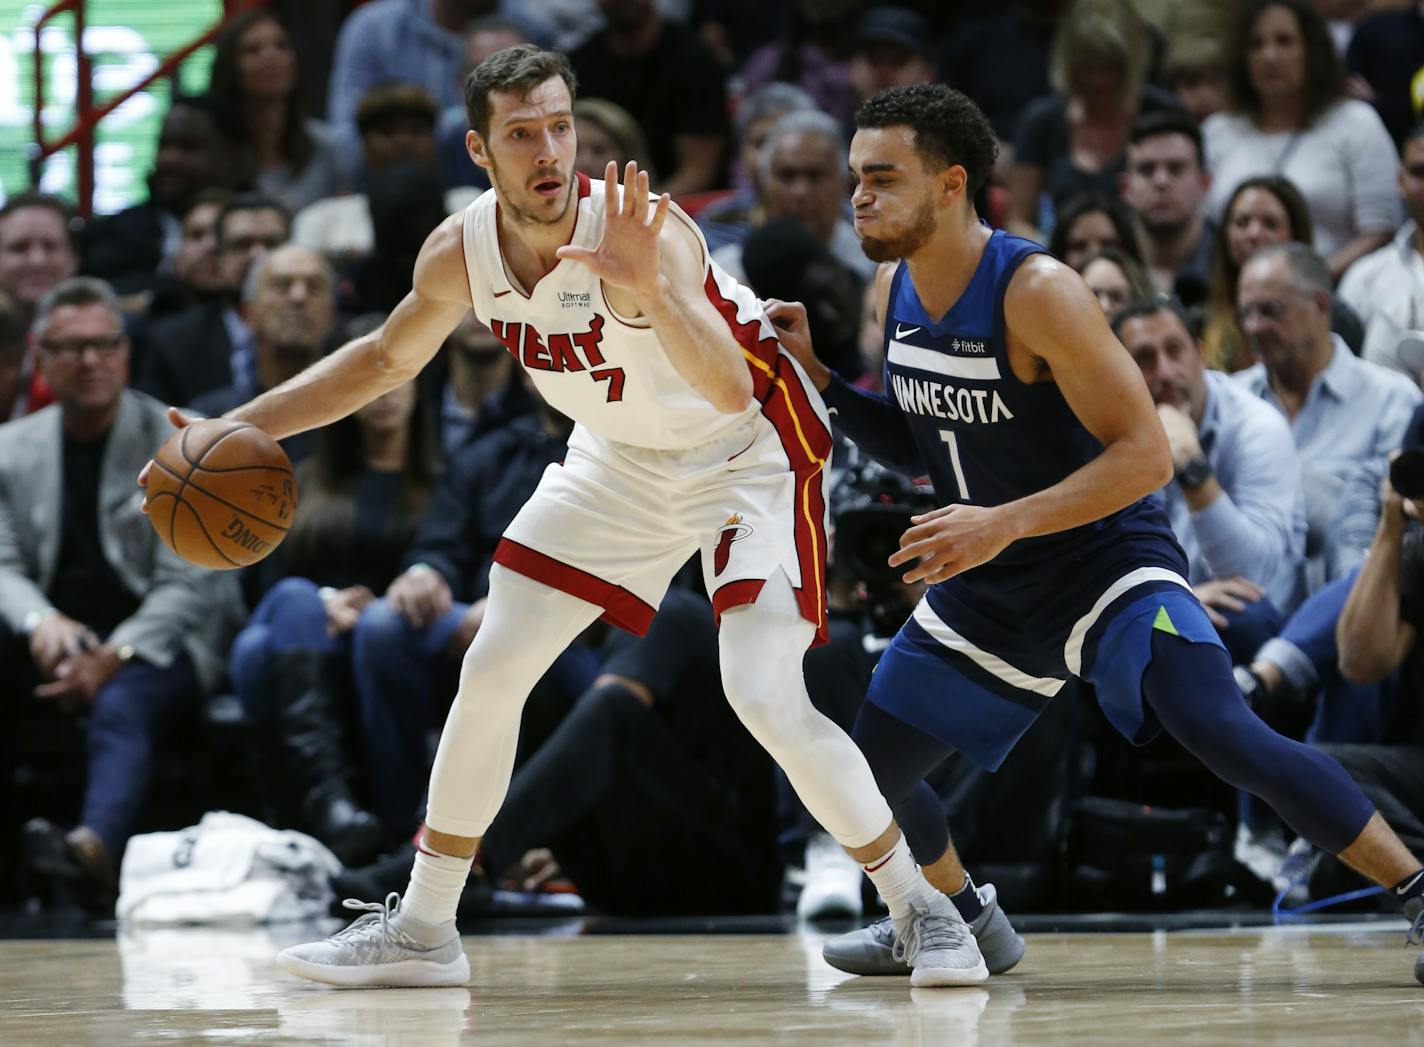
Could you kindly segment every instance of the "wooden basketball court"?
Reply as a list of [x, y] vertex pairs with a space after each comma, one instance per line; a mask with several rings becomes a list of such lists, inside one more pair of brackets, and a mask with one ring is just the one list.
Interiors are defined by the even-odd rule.
[[1031, 935], [1024, 964], [978, 989], [911, 990], [904, 979], [855, 979], [820, 962], [820, 934], [596, 935], [494, 935], [465, 938], [474, 976], [469, 988], [342, 991], [301, 983], [276, 970], [271, 956], [297, 935], [205, 930], [120, 932], [116, 940], [0, 941], [0, 1045], [249, 1044], [453, 1045], [457, 1043], [546, 1044], [564, 1043], [777, 1044], [879, 1042], [899, 1045], [1229, 1043], [1424, 1045], [1424, 989], [1411, 975], [1417, 950], [1405, 948], [1403, 921], [1249, 930]]

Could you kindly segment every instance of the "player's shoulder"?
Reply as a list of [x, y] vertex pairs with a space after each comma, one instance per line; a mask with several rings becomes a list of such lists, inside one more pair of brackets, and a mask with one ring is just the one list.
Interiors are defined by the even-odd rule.
[[1078, 272], [1042, 250], [1026, 253], [1009, 277], [1005, 293], [1005, 308], [1021, 307], [1031, 310], [1055, 300], [1073, 300], [1088, 292]]
[[[419, 295], [448, 300], [469, 300], [469, 273], [465, 242], [465, 211], [448, 216], [429, 234], [418, 256], [414, 273], [413, 286]], [[479, 206], [478, 199], [471, 207]]]

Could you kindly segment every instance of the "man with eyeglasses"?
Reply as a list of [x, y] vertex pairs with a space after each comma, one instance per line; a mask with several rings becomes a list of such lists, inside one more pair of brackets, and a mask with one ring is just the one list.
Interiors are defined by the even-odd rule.
[[215, 682], [232, 623], [223, 609], [238, 605], [233, 579], [183, 563], [163, 545], [141, 512], [142, 492], [133, 487], [132, 476], [170, 432], [162, 404], [127, 388], [129, 347], [117, 299], [107, 284], [88, 277], [64, 281], [40, 301], [31, 331], [42, 373], [56, 395], [56, 404], [0, 427], [0, 675], [6, 682], [8, 724], [0, 766], [13, 766], [33, 741], [53, 736], [65, 720], [87, 716], [88, 775], [78, 826], [67, 832], [40, 818], [25, 826], [27, 857], [36, 875], [79, 883], [82, 898], [97, 908], [112, 906], [117, 863], [144, 804], [156, 745], [206, 686]]
[[1202, 343], [1192, 335], [1180, 302], [1163, 295], [1128, 303], [1113, 319], [1112, 328], [1141, 370], [1168, 438], [1175, 476], [1160, 492], [1174, 533], [1187, 556], [1191, 585], [1236, 664], [1247, 660], [1283, 625], [1283, 611], [1297, 603], [1305, 542], [1305, 517], [1300, 465], [1290, 430], [1279, 414], [1220, 371], [1208, 370]]
[[1311, 589], [1348, 573], [1362, 562], [1378, 519], [1380, 485], [1387, 455], [1397, 448], [1422, 392], [1404, 376], [1355, 357], [1330, 327], [1332, 281], [1324, 261], [1307, 245], [1291, 242], [1262, 248], [1247, 261], [1239, 278], [1238, 305], [1240, 326], [1259, 362], [1236, 376], [1255, 394], [1282, 412], [1289, 422], [1302, 465], [1307, 517], [1307, 585]]

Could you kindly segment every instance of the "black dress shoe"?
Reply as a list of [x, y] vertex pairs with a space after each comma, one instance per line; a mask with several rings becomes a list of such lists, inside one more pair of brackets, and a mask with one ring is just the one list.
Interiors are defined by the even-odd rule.
[[25, 859], [29, 872], [49, 888], [51, 907], [65, 908], [75, 905], [92, 913], [112, 916], [116, 899], [116, 878], [113, 863], [106, 846], [93, 830], [84, 825], [66, 832], [43, 817], [28, 821], [22, 831]]

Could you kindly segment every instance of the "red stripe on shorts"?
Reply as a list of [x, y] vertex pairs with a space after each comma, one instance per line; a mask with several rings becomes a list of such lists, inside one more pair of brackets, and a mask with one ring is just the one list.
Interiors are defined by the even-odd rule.
[[501, 538], [492, 561], [534, 580], [603, 608], [602, 620], [640, 636], [646, 633], [655, 612], [654, 608], [628, 591], [580, 569], [506, 538]]
[[[797, 369], [783, 352], [776, 337], [762, 337], [760, 317], [746, 322], [738, 319], [736, 302], [724, 297], [710, 268], [705, 283], [705, 292], [744, 351], [753, 380], [755, 397], [776, 431], [795, 477], [795, 511], [794, 536], [802, 586], [794, 591], [801, 615], [816, 626], [815, 646], [829, 638], [824, 580], [826, 562], [825, 505], [822, 488], [823, 467], [831, 452], [832, 436], [815, 410]], [[738, 605], [728, 597], [725, 607]]]

